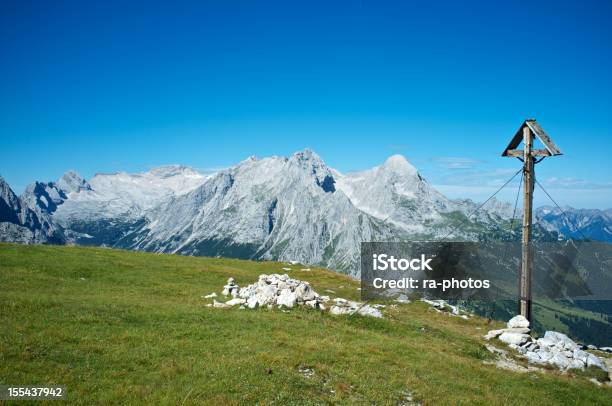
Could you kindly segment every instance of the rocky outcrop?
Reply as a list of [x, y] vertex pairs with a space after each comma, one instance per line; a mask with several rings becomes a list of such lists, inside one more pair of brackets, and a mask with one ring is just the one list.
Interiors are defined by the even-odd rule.
[[317, 292], [312, 289], [310, 283], [291, 278], [287, 275], [273, 274], [270, 275], [262, 274], [256, 283], [240, 288], [235, 279], [230, 277], [223, 289], [222, 296], [230, 296], [234, 298], [222, 304], [219, 302], [213, 303], [213, 307], [231, 307], [240, 305], [250, 309], [254, 309], [258, 307], [268, 307], [277, 306], [280, 308], [292, 308], [298, 305], [305, 305], [317, 309], [325, 310], [324, 301], [325, 297], [320, 296]]
[[[215, 300], [216, 294], [212, 293], [203, 297], [213, 299], [213, 303], [207, 306], [218, 308], [228, 308], [236, 306], [252, 309], [263, 307], [271, 308], [275, 306], [279, 308], [290, 309], [300, 305], [323, 311], [327, 309], [326, 302], [333, 302], [329, 296], [319, 295], [308, 282], [291, 278], [286, 274], [259, 275], [257, 282], [242, 288], [237, 284], [234, 278], [229, 278], [223, 289], [222, 295], [227, 297], [231, 296], [233, 298], [225, 302], [219, 302]], [[335, 298], [329, 312], [335, 315], [347, 315], [358, 314], [364, 316], [383, 318], [381, 310], [386, 306], [362, 303], [341, 298]]]
[[529, 333], [529, 321], [520, 315], [511, 319], [507, 324], [507, 329], [491, 330], [483, 337], [487, 340], [498, 339], [517, 351], [531, 363], [538, 364], [548, 364], [556, 367], [561, 370], [578, 369], [584, 369], [593, 366], [600, 368], [605, 371], [609, 371], [604, 361], [595, 355], [583, 350], [583, 348], [564, 334], [548, 330], [542, 338], [534, 339]]
[[36, 188], [32, 186], [28, 188], [22, 197], [17, 197], [4, 179], [0, 176], [0, 241], [26, 243], [51, 243], [62, 244], [66, 242], [65, 236], [61, 227], [54, 224], [49, 213], [38, 206], [39, 199], [33, 194]]

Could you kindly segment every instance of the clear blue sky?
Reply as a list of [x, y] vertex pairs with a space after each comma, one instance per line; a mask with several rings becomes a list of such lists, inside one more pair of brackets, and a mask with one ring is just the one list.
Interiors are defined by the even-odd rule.
[[524, 118], [536, 117], [566, 154], [538, 164], [538, 176], [563, 203], [583, 207], [612, 207], [612, 189], [610, 149], [612, 137], [612, 1], [491, 2], [377, 1], [221, 1], [215, 2], [3, 1], [0, 7], [0, 172], [18, 193], [32, 180], [53, 180], [70, 168], [89, 178], [97, 172], [142, 171], [158, 165], [180, 163], [204, 170], [230, 166], [249, 156], [287, 155], [306, 147], [314, 149], [331, 166], [343, 171], [372, 167], [396, 152], [405, 155], [429, 180], [451, 196], [482, 198], [521, 163], [499, 155]]

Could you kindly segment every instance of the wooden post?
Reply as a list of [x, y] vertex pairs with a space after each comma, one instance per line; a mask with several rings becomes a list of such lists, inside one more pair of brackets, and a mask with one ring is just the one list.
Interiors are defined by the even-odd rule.
[[523, 129], [524, 155], [523, 153], [524, 167], [524, 207], [522, 233], [522, 257], [519, 281], [519, 313], [526, 318], [531, 321], [531, 260], [530, 243], [531, 235], [532, 213], [534, 182], [534, 157], [532, 156], [533, 138], [533, 134], [529, 127], [525, 126]]
[[[542, 157], [540, 160], [546, 157], [562, 155], [560, 150], [542, 128], [535, 119], [526, 119], [501, 155], [505, 157], [515, 157], [523, 160], [524, 196], [524, 208], [522, 232], [522, 247], [521, 266], [519, 274], [519, 313], [530, 321], [532, 316], [531, 312], [532, 296], [531, 288], [532, 260], [530, 242], [531, 238], [533, 194], [535, 181], [535, 174], [534, 167], [536, 157]], [[533, 142], [536, 137], [544, 145], [544, 149], [533, 149]], [[524, 144], [524, 151], [516, 149], [522, 140]]]

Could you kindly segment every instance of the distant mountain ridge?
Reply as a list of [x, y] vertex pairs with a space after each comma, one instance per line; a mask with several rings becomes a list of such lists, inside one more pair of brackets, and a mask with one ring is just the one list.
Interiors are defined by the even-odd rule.
[[[444, 237], [472, 241], [482, 239], [517, 239], [508, 229], [511, 207], [494, 199], [468, 219], [467, 215], [478, 206], [470, 200], [455, 200], [447, 198], [430, 185], [404, 157], [395, 154], [381, 165], [365, 171], [344, 174], [327, 166], [316, 153], [307, 149], [288, 157], [248, 158], [237, 165], [206, 176], [190, 168], [177, 165], [161, 167], [139, 174], [118, 173], [97, 175], [87, 181], [71, 170], [55, 182], [31, 184], [19, 198], [0, 177], [0, 240], [39, 243], [101, 245], [140, 250], [198, 255], [289, 260], [324, 266], [355, 275], [358, 269], [360, 242], [365, 241], [395, 241], [411, 239], [439, 239]], [[581, 231], [591, 238], [611, 242], [610, 211], [590, 211], [567, 209], [585, 228]], [[579, 238], [561, 213], [549, 208], [539, 208], [534, 216], [539, 219], [541, 235], [555, 240], [559, 233], [566, 237]]]

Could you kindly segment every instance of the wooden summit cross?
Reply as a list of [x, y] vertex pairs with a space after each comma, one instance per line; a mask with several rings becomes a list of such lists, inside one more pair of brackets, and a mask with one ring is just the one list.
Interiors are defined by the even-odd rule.
[[[559, 149], [534, 119], [526, 119], [518, 130], [502, 154], [503, 157], [516, 157], [523, 161], [524, 196], [523, 211], [521, 266], [519, 276], [519, 313], [531, 322], [531, 270], [532, 260], [530, 250], [530, 244], [533, 204], [533, 193], [535, 182], [535, 176], [534, 167], [537, 157], [543, 157], [562, 155]], [[543, 143], [544, 149], [533, 149], [534, 135]], [[524, 145], [523, 151], [516, 149], [522, 141]]]

